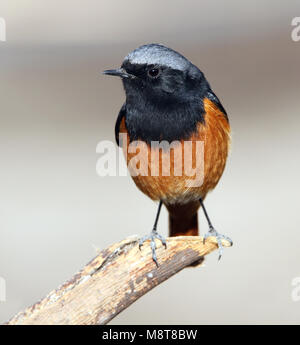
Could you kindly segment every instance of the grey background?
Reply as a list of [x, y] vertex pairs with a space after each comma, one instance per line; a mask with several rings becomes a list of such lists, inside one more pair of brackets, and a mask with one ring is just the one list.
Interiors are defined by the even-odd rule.
[[[229, 115], [233, 133], [232, 151], [223, 177], [216, 189], [207, 197], [207, 207], [217, 229], [233, 239], [234, 247], [226, 250], [220, 264], [215, 253], [209, 256], [204, 268], [184, 270], [146, 295], [113, 320], [111, 324], [172, 324], [208, 324], [299, 323], [300, 303], [292, 300], [292, 278], [300, 276], [299, 231], [299, 120], [300, 43], [291, 40], [291, 19], [300, 15], [299, 1], [133, 1], [30, 1], [2, 0], [0, 6], [0, 16], [5, 18], [7, 26], [7, 42], [0, 44], [0, 272], [7, 285], [7, 301], [0, 303], [0, 321], [4, 322], [18, 311], [35, 302], [70, 277], [96, 254], [95, 248], [101, 249], [132, 234], [145, 234], [151, 229], [157, 206], [139, 191], [129, 177], [98, 177], [95, 169], [97, 160], [96, 145], [102, 139], [114, 140], [114, 122], [124, 99], [121, 82], [101, 75], [103, 69], [119, 66], [126, 54], [141, 44], [159, 42], [178, 50], [204, 71], [215, 92], [219, 96]], [[163, 235], [167, 235], [167, 214], [164, 209], [158, 228]], [[201, 233], [208, 231], [201, 212]]]

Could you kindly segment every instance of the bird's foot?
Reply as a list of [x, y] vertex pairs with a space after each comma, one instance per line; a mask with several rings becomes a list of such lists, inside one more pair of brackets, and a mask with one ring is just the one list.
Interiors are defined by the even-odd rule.
[[223, 253], [223, 249], [222, 240], [223, 239], [229, 242], [231, 246], [233, 244], [232, 240], [228, 237], [224, 235], [220, 234], [211, 226], [209, 229], [209, 231], [204, 235], [203, 239], [203, 243], [205, 244], [206, 238], [211, 237], [216, 237], [218, 245], [219, 251], [219, 256], [218, 260], [220, 260]]
[[152, 252], [152, 258], [155, 263], [157, 267], [159, 266], [157, 261], [156, 250], [156, 246], [155, 239], [157, 239], [161, 241], [165, 248], [166, 250], [167, 246], [166, 241], [164, 238], [164, 237], [157, 233], [158, 232], [154, 229], [153, 229], [150, 234], [143, 237], [139, 240], [139, 248], [141, 251], [141, 246], [142, 248], [144, 242], [148, 240], [150, 240], [150, 245]]

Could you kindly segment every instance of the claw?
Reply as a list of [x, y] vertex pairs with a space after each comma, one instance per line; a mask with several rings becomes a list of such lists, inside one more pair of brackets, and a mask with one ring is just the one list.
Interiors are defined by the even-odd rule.
[[152, 230], [150, 234], [143, 237], [139, 240], [139, 248], [141, 251], [141, 248], [146, 240], [150, 240], [150, 245], [152, 252], [152, 258], [155, 263], [157, 267], [159, 267], [156, 254], [156, 247], [155, 238], [159, 239], [162, 243], [164, 246], [166, 250], [167, 246], [165, 239], [162, 236], [156, 232], [156, 230]]
[[206, 238], [211, 237], [216, 237], [219, 250], [219, 255], [218, 260], [220, 260], [222, 256], [223, 252], [223, 248], [222, 241], [220, 240], [224, 239], [228, 241], [231, 245], [233, 244], [232, 240], [228, 237], [224, 235], [220, 234], [212, 227], [210, 227], [209, 232], [204, 235], [203, 240], [203, 244], [205, 244]]

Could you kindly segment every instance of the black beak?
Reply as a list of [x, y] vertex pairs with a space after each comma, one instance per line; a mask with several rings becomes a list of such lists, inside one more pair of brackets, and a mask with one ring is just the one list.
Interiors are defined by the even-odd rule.
[[127, 73], [125, 69], [121, 68], [113, 70], [106, 70], [102, 72], [103, 74], [107, 75], [118, 76], [122, 78], [134, 78], [135, 76], [128, 73]]

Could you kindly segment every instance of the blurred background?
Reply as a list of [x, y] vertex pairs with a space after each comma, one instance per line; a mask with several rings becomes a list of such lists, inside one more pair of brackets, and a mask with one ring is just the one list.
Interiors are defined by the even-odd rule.
[[[96, 251], [133, 234], [144, 235], [151, 230], [157, 206], [139, 191], [129, 177], [99, 177], [96, 173], [96, 144], [102, 140], [114, 140], [114, 123], [124, 99], [121, 81], [101, 75], [102, 70], [119, 66], [129, 51], [145, 43], [162, 43], [182, 53], [202, 70], [229, 114], [233, 133], [232, 151], [224, 175], [216, 189], [206, 198], [206, 206], [217, 229], [233, 239], [235, 246], [226, 250], [221, 261], [217, 263], [217, 253], [210, 254], [203, 268], [184, 270], [147, 294], [114, 319], [111, 324], [272, 324], [300, 323], [300, 303], [292, 300], [292, 279], [300, 276], [299, 186], [300, 104], [300, 43], [292, 40], [292, 18], [300, 16], [299, 1], [191, 1], [137, 1], [56, 0], [32, 1], [1, 0], [0, 16], [6, 20], [7, 41], [0, 43], [0, 275], [6, 282], [6, 302], [0, 302], [0, 323], [5, 321], [19, 311], [35, 302], [69, 278], [95, 255]], [[164, 208], [159, 224], [160, 233], [167, 236], [167, 214]], [[207, 232], [207, 225], [201, 212], [201, 234]]]

